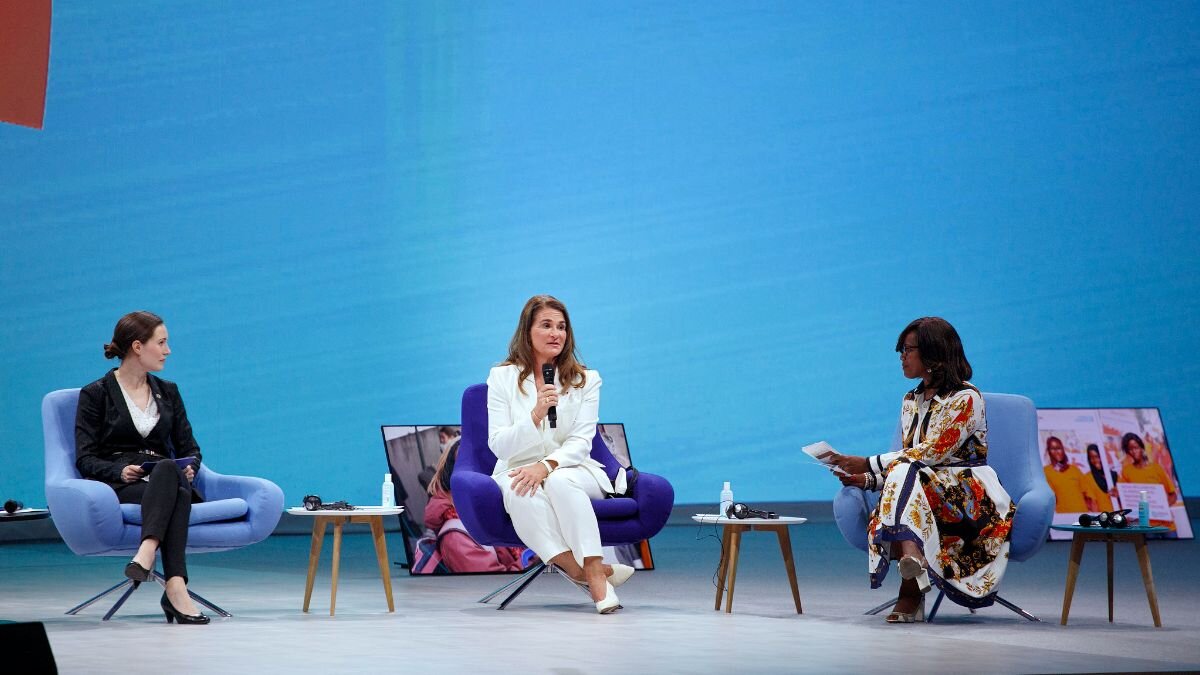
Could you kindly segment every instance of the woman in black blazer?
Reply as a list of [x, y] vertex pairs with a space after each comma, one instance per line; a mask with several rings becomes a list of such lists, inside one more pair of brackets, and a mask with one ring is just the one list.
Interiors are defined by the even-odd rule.
[[[107, 483], [114, 489], [121, 503], [141, 503], [143, 520], [141, 546], [125, 568], [125, 575], [138, 583], [150, 579], [157, 551], [161, 549], [166, 588], [160, 603], [168, 622], [207, 624], [210, 618], [198, 612], [188, 592], [185, 554], [191, 503], [203, 500], [192, 484], [202, 459], [176, 385], [149, 373], [162, 370], [169, 352], [167, 330], [161, 318], [149, 312], [139, 311], [125, 315], [117, 322], [112, 341], [103, 348], [106, 358], [120, 358], [120, 366], [81, 390], [76, 420], [77, 467], [83, 477]], [[192, 458], [183, 469], [172, 458]], [[148, 473], [140, 467], [147, 462], [157, 462]]]

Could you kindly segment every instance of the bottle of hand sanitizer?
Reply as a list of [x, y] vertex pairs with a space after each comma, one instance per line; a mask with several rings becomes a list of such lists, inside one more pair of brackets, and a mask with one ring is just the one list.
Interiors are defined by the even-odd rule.
[[385, 476], [382, 486], [381, 493], [381, 505], [384, 507], [395, 507], [395, 492], [390, 471]]
[[720, 494], [719, 513], [720, 516], [726, 516], [729, 508], [733, 503], [733, 494], [729, 481], [725, 481], [722, 490]]
[[1147, 491], [1139, 491], [1138, 516], [1138, 527], [1150, 527], [1150, 509]]

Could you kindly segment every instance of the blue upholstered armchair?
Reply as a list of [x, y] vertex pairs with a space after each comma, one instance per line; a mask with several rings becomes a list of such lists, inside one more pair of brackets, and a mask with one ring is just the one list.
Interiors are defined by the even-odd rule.
[[[1055, 497], [1045, 479], [1038, 449], [1036, 409], [1032, 400], [1023, 396], [984, 392], [988, 430], [988, 463], [996, 472], [1006, 490], [1018, 507], [1013, 524], [1009, 556], [1010, 561], [1025, 561], [1039, 551], [1045, 542], [1054, 513]], [[866, 532], [869, 515], [879, 495], [851, 487], [843, 487], [834, 500], [834, 516], [840, 531], [847, 542], [865, 552], [867, 548]], [[997, 595], [997, 602], [1031, 620], [1039, 619]], [[939, 594], [929, 615], [931, 622], [945, 594]], [[893, 605], [894, 599], [867, 612], [873, 615]], [[898, 429], [892, 444], [893, 451], [901, 446]]]
[[[451, 490], [458, 513], [471, 536], [480, 544], [496, 546], [523, 546], [504, 508], [501, 490], [491, 477], [497, 459], [488, 446], [487, 384], [477, 384], [466, 389], [462, 401], [462, 431], [458, 455], [451, 479]], [[650, 538], [659, 532], [666, 523], [673, 505], [673, 489], [667, 479], [640, 471], [634, 498], [613, 498], [592, 501], [599, 523], [601, 540], [604, 545], [634, 544]], [[498, 607], [502, 610], [547, 568], [544, 561], [528, 569], [526, 573], [480, 600], [486, 603], [509, 587], [517, 587]], [[620, 466], [597, 432], [593, 440], [591, 457], [604, 464], [610, 478], [614, 478]]]
[[[76, 448], [74, 427], [80, 389], [65, 389], [46, 394], [42, 408], [46, 472], [45, 485], [47, 502], [55, 525], [68, 547], [77, 555], [132, 557], [140, 544], [141, 506], [137, 504], [120, 504], [113, 489], [104, 483], [81, 478], [75, 466]], [[221, 475], [203, 464], [195, 480], [206, 501], [192, 506], [189, 524], [187, 553], [207, 553], [241, 548], [261, 541], [272, 533], [282, 514], [284, 496], [281, 489], [272, 482], [259, 478]], [[75, 614], [108, 594], [126, 588], [125, 592], [103, 618], [107, 620], [117, 611], [138, 584], [125, 579], [116, 585], [68, 611]], [[193, 592], [193, 599], [223, 616], [231, 615]], [[155, 571], [155, 578], [164, 585], [166, 581]]]

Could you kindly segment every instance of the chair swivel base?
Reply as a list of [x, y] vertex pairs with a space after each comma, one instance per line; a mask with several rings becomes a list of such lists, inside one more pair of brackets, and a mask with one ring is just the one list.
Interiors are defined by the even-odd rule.
[[[1040, 619], [1011, 602], [1006, 600], [997, 594], [994, 599], [998, 603], [1030, 621], [1036, 622], [1040, 622]], [[864, 615], [876, 615], [884, 610], [893, 607], [899, 600], [898, 596], [865, 612]], [[944, 591], [940, 591], [933, 605], [926, 618], [926, 622], [932, 622], [936, 614], [945, 595]], [[977, 610], [973, 608], [968, 608], [971, 614], [975, 614]]]
[[[102, 620], [107, 621], [116, 613], [134, 591], [140, 586], [141, 582], [125, 579], [123, 581], [96, 595], [66, 612], [67, 615], [74, 615], [112, 593], [124, 589], [124, 591], [113, 606], [104, 615]], [[223, 617], [231, 617], [232, 615], [189, 589], [188, 594], [193, 600]], [[153, 579], [166, 590], [166, 578], [157, 571], [152, 571]]]

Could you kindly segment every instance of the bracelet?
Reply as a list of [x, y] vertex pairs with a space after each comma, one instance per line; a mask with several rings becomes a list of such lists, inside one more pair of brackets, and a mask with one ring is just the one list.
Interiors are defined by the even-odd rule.
[[546, 459], [544, 459], [539, 461], [539, 464], [541, 464], [547, 468], [547, 477], [551, 473], [553, 473], [554, 469]]
[[864, 473], [864, 490], [874, 491], [876, 488], [876, 484], [877, 484], [875, 475], [870, 472]]

